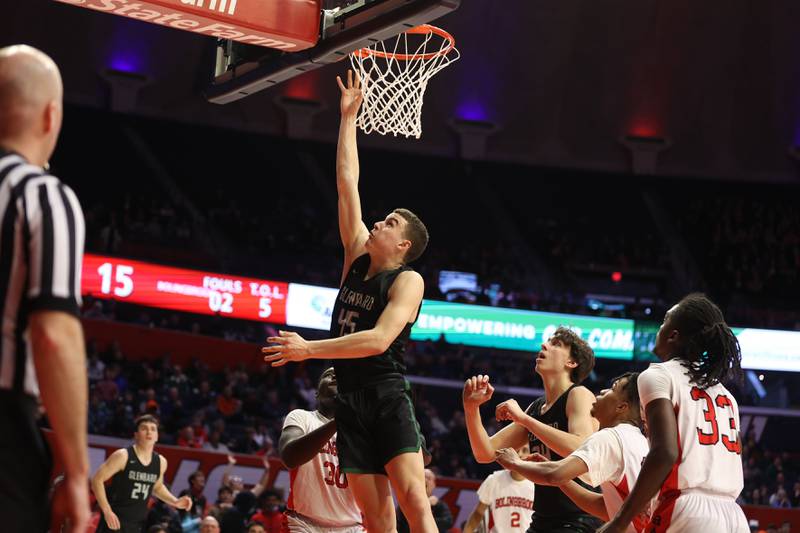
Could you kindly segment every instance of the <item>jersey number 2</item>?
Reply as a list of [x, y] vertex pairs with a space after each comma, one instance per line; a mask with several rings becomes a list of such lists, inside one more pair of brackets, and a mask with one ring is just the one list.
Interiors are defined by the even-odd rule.
[[514, 512], [512, 513], [511, 514], [511, 521], [510, 526], [513, 528], [518, 528], [520, 525], [520, 513], [518, 512]]
[[338, 323], [340, 326], [340, 336], [355, 333], [356, 321], [359, 316], [359, 312], [341, 309], [338, 319]]
[[[731, 400], [728, 396], [720, 394], [713, 400], [704, 389], [702, 390], [695, 386], [691, 390], [691, 396], [694, 401], [705, 401], [704, 418], [711, 426], [711, 433], [704, 432], [702, 428], [698, 427], [697, 430], [698, 439], [701, 445], [707, 445], [712, 446], [717, 444], [720, 440], [719, 427], [716, 408], [724, 409], [729, 408], [731, 415], [729, 418], [729, 427], [733, 431], [734, 435], [738, 434], [735, 420], [733, 416], [733, 409]], [[741, 443], [735, 437], [733, 441], [728, 435], [723, 434], [721, 438], [722, 443], [729, 452], [741, 454]]]

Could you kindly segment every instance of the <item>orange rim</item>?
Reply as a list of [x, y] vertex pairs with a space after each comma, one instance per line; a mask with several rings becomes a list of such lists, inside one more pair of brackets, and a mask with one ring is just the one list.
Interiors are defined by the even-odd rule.
[[402, 61], [406, 61], [418, 59], [426, 60], [445, 55], [451, 51], [455, 46], [455, 39], [450, 33], [438, 27], [426, 24], [411, 28], [403, 33], [410, 34], [425, 34], [432, 33], [449, 42], [448, 46], [438, 51], [424, 54], [402, 54], [379, 51], [371, 48], [364, 48], [354, 51], [353, 54], [363, 59], [369, 57], [377, 57], [387, 59], [396, 59]]

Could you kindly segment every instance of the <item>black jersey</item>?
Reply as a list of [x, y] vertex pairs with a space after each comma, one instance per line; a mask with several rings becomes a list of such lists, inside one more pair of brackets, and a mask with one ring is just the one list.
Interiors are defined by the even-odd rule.
[[144, 523], [148, 510], [148, 502], [153, 487], [159, 478], [160, 474], [160, 455], [153, 451], [151, 462], [146, 466], [142, 464], [132, 446], [127, 448], [128, 456], [124, 470], [116, 474], [112, 479], [109, 493], [109, 503], [113, 511], [119, 519], [121, 524], [132, 525]]
[[[551, 518], [560, 519], [576, 516], [589, 516], [576, 505], [562, 491], [558, 486], [536, 485], [534, 517], [547, 519]], [[526, 411], [527, 414], [543, 423], [562, 431], [568, 431], [568, 418], [566, 412], [566, 406], [569, 394], [577, 385], [573, 385], [562, 394], [545, 413], [541, 415], [541, 410], [546, 400], [545, 397], [541, 397], [530, 404]], [[529, 432], [530, 453], [539, 453], [551, 461], [560, 461], [563, 457], [551, 450], [537, 437]], [[597, 491], [576, 478], [579, 484], [592, 491]]]
[[[388, 301], [388, 293], [394, 281], [400, 273], [412, 269], [406, 266], [391, 270], [380, 272], [369, 279], [365, 279], [370, 265], [370, 255], [364, 254], [353, 261], [337, 296], [333, 310], [330, 333], [331, 337], [339, 337], [356, 332], [374, 328]], [[397, 379], [403, 379], [406, 369], [403, 357], [410, 334], [412, 323], [406, 325], [384, 353], [364, 358], [354, 359], [335, 359], [334, 364], [339, 392], [349, 392], [381, 382]]]

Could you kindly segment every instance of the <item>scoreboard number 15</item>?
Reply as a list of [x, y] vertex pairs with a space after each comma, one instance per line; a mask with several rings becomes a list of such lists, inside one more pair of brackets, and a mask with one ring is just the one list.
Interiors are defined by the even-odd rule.
[[131, 277], [135, 269], [131, 266], [121, 264], [116, 266], [116, 271], [113, 264], [108, 262], [102, 264], [97, 270], [101, 278], [101, 292], [105, 294], [111, 294], [112, 290], [112, 283], [114, 284], [113, 289], [113, 294], [119, 297], [124, 298], [129, 296], [133, 293], [134, 287], [133, 281]]

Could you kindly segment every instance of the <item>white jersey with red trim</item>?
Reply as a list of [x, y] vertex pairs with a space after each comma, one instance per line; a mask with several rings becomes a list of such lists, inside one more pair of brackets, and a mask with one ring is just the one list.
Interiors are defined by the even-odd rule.
[[[308, 462], [290, 471], [290, 492], [287, 504], [288, 509], [312, 520], [319, 525], [333, 527], [353, 526], [362, 522], [361, 514], [343, 471], [340, 470], [336, 444], [335, 433], [327, 444]], [[305, 435], [330, 421], [318, 412], [297, 409], [290, 412], [284, 420], [283, 428], [294, 426], [299, 427]]]
[[[605, 428], [593, 434], [570, 455], [580, 458], [586, 464], [588, 471], [580, 476], [581, 480], [594, 487], [601, 487], [604, 503], [609, 517], [614, 517], [638, 478], [642, 463], [649, 451], [648, 442], [639, 428], [630, 424], [623, 423], [613, 427]], [[648, 517], [647, 513], [642, 513], [628, 527], [626, 533], [641, 533], [644, 529]]]
[[667, 399], [672, 403], [676, 417], [680, 450], [678, 460], [671, 471], [659, 496], [662, 500], [669, 492], [689, 490], [737, 499], [743, 487], [743, 470], [741, 457], [740, 424], [738, 403], [731, 393], [720, 383], [704, 390], [690, 383], [690, 376], [680, 360], [675, 359], [660, 363], [654, 363], [638, 377], [638, 387], [643, 408], [656, 399]]
[[491, 533], [526, 532], [529, 526], [532, 518], [535, 485], [532, 481], [525, 479], [518, 481], [514, 479], [509, 471], [500, 470], [493, 473], [482, 483], [477, 492], [480, 502], [489, 507], [490, 516], [488, 529]]

